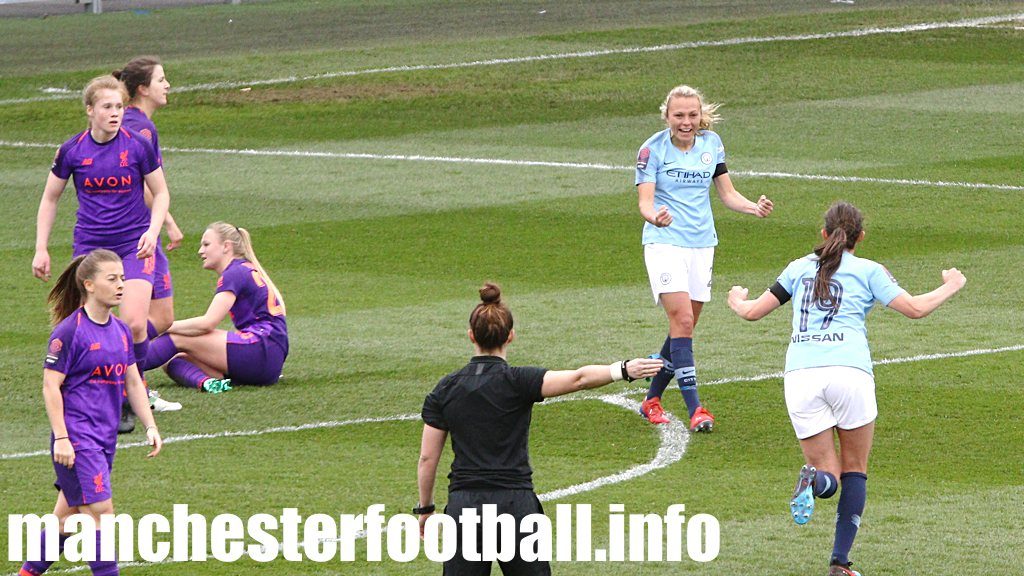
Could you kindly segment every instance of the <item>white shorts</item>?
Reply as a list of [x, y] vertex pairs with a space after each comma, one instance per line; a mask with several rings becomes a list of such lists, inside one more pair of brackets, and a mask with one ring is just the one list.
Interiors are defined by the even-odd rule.
[[845, 366], [828, 366], [795, 370], [785, 373], [785, 400], [796, 436], [800, 439], [805, 439], [836, 426], [847, 431], [873, 422], [878, 414], [873, 376], [859, 369]]
[[707, 302], [711, 300], [712, 273], [714, 254], [714, 247], [698, 248], [687, 248], [664, 244], [645, 244], [644, 249], [645, 261], [655, 305], [660, 304], [660, 295], [666, 293], [684, 292], [689, 294], [692, 301]]

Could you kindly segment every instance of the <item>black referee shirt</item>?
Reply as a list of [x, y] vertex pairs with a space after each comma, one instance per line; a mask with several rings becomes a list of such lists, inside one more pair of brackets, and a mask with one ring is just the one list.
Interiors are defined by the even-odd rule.
[[541, 389], [546, 369], [534, 367], [512, 367], [504, 359], [493, 356], [476, 356], [463, 368], [444, 377], [426, 398], [422, 412], [422, 420], [430, 426], [448, 431], [451, 438], [454, 458], [450, 475], [449, 491], [468, 489], [533, 489], [528, 450], [529, 431], [533, 404], [542, 401]]

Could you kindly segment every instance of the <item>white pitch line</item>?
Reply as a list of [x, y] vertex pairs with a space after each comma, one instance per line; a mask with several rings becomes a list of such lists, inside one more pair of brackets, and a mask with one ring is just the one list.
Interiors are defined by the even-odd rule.
[[[809, 34], [756, 37], [744, 37], [648, 46], [594, 50], [438, 64], [407, 65], [356, 70], [337, 71], [304, 76], [289, 76], [271, 79], [206, 83], [179, 87], [174, 92], [202, 91], [282, 84], [366, 75], [418, 71], [441, 70], [500, 65], [629, 54], [647, 53], [711, 47], [722, 47], [752, 44], [862, 37], [883, 34], [898, 34], [942, 29], [976, 27], [1012, 21], [1024, 18], [1024, 13], [952, 21], [920, 23], [900, 26], [863, 28], [845, 31]], [[76, 94], [56, 95], [0, 100], [0, 105], [16, 104], [78, 98]]]
[[[417, 420], [420, 414], [405, 414], [395, 416], [367, 418], [339, 421], [327, 421], [298, 425], [274, 427], [260, 430], [235, 431], [177, 436], [164, 439], [165, 444], [190, 441], [221, 438], [258, 436], [278, 432], [289, 432], [316, 429], [332, 428], [356, 424]], [[987, 348], [945, 353], [926, 354], [877, 360], [873, 362], [874, 366], [907, 363], [923, 361], [996, 354], [1024, 350], [1024, 344], [994, 348]], [[745, 382], [753, 382], [784, 377], [784, 372], [773, 372], [749, 376], [725, 378], [702, 382], [702, 386], [716, 385]], [[0, 454], [0, 460], [19, 459], [45, 455], [49, 455], [49, 451], [40, 451]], [[592, 399], [592, 396], [575, 396], [548, 400], [545, 405], [564, 401]], [[118, 444], [118, 449], [147, 446], [144, 441]], [[611, 396], [623, 396], [647, 390], [646, 389], [630, 389]], [[607, 400], [610, 396], [606, 395], [597, 398], [621, 406], [622, 404]]]
[[[528, 167], [539, 167], [615, 171], [634, 171], [633, 166], [591, 163], [522, 160], [487, 158], [386, 154], [327, 152], [292, 150], [271, 150], [163, 147], [164, 152], [203, 154], [216, 154], [246, 156], [344, 159], [425, 162]], [[733, 175], [756, 178], [770, 178], [847, 183], [869, 183], [950, 188], [983, 189], [1006, 191], [1024, 191], [1024, 186], [1016, 185], [947, 181], [932, 181], [920, 179], [904, 179], [791, 173], [771, 171], [732, 171]], [[51, 144], [0, 140], [0, 147], [23, 148], [57, 148], [59, 144]]]

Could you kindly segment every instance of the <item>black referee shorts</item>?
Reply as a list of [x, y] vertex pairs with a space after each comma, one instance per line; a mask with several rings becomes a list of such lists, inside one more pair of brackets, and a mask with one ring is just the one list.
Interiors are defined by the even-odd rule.
[[[532, 490], [458, 490], [449, 494], [449, 500], [444, 513], [451, 516], [457, 521], [463, 509], [476, 509], [477, 515], [482, 516], [481, 505], [486, 504], [493, 504], [497, 506], [497, 514], [509, 514], [514, 518], [517, 529], [515, 558], [507, 562], [498, 562], [504, 576], [549, 576], [551, 572], [549, 561], [524, 562], [519, 556], [519, 545], [524, 535], [518, 529], [521, 519], [530, 514], [544, 513], [540, 502]], [[486, 561], [471, 562], [464, 559], [462, 547], [463, 538], [462, 534], [463, 526], [459, 524], [459, 534], [456, 554], [451, 560], [444, 562], [443, 576], [489, 576], [491, 572], [492, 562]], [[481, 551], [482, 526], [478, 523], [476, 543], [478, 555]]]

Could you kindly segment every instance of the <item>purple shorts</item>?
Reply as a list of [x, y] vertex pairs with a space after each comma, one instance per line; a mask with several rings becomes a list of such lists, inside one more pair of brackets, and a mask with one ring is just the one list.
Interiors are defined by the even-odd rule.
[[271, 341], [247, 332], [229, 331], [227, 335], [227, 358], [228, 370], [226, 376], [238, 384], [260, 386], [275, 384], [279, 379], [287, 353], [281, 346]]
[[158, 243], [155, 254], [155, 264], [153, 272], [153, 290], [152, 299], [156, 300], [173, 297], [173, 288], [171, 276], [169, 270], [169, 263], [166, 255], [161, 245]]
[[[125, 280], [141, 279], [153, 285], [153, 299], [166, 298], [173, 293], [169, 271], [168, 261], [158, 243], [154, 256], [141, 260], [136, 257], [137, 249], [137, 240], [129, 243], [113, 246], [75, 245], [73, 256], [74, 258], [100, 248], [108, 249], [118, 254], [121, 258], [124, 266]], [[161, 295], [158, 296], [158, 289]]]
[[[54, 485], [57, 489], [63, 492], [69, 506], [73, 507], [100, 502], [112, 498], [110, 479], [114, 458], [114, 453], [107, 453], [101, 450], [76, 450], [74, 464], [72, 469], [53, 461], [56, 478]], [[51, 458], [53, 449], [51, 444]]]

